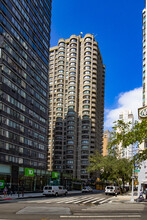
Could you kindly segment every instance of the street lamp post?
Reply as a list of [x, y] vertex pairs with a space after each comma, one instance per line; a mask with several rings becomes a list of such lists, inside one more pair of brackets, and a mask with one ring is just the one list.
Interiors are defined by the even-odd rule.
[[135, 179], [134, 174], [134, 165], [133, 167], [132, 178], [131, 176], [132, 180], [132, 187], [131, 200], [132, 204], [134, 201], [134, 177]]
[[[132, 180], [132, 187], [131, 200], [132, 204], [134, 201], [134, 180], [135, 176], [134, 171], [135, 164], [133, 164], [132, 177], [131, 176]], [[132, 144], [132, 158], [133, 160], [133, 155], [134, 147]]]

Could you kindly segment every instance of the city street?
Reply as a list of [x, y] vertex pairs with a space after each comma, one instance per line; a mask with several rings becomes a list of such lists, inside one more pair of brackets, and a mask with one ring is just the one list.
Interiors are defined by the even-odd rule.
[[8, 200], [0, 203], [0, 220], [33, 220], [37, 220], [66, 219], [79, 219], [77, 218], [84, 219], [124, 219], [131, 219], [136, 220], [138, 219], [145, 220], [147, 215], [147, 205], [139, 203], [126, 203], [116, 202], [113, 196], [105, 196], [104, 193], [98, 194], [92, 194], [71, 195], [66, 197], [62, 196], [58, 197], [50, 197], [36, 198], [24, 199]]

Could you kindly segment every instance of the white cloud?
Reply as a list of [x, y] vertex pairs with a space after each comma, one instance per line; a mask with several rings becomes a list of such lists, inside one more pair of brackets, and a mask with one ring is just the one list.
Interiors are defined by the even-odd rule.
[[123, 93], [119, 94], [117, 102], [117, 107], [114, 109], [105, 109], [105, 120], [104, 125], [105, 129], [111, 129], [113, 125], [113, 122], [118, 120], [119, 118], [119, 113], [123, 111], [124, 110], [131, 110], [134, 116], [134, 119], [137, 120], [138, 120], [138, 107], [139, 109], [142, 105], [142, 87], [138, 88], [136, 88], [133, 90]]

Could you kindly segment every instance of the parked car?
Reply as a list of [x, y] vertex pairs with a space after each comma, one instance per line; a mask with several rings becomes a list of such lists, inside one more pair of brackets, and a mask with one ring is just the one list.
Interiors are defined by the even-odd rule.
[[105, 189], [105, 194], [108, 195], [108, 194], [115, 195], [120, 194], [120, 188], [117, 186], [106, 186]]
[[82, 190], [82, 193], [87, 192], [93, 192], [93, 189], [92, 188], [88, 186], [84, 186]]
[[54, 195], [54, 196], [65, 195], [66, 196], [68, 192], [67, 189], [66, 189], [62, 186], [47, 186], [49, 185], [43, 187], [43, 195], [47, 196]]

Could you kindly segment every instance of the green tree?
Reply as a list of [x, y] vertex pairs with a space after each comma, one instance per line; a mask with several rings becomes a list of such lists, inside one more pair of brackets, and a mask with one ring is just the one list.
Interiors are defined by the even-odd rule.
[[131, 178], [132, 170], [132, 166], [133, 168], [132, 162], [124, 158], [121, 159], [116, 157], [115, 155], [109, 155], [104, 157], [97, 152], [95, 154], [90, 157], [90, 164], [87, 170], [88, 170], [90, 173], [99, 171], [100, 173], [100, 177], [102, 181], [108, 181], [112, 183], [117, 183], [120, 187], [122, 183], [124, 188], [125, 183], [130, 182]]
[[[126, 123], [121, 120], [114, 122], [115, 125], [114, 126], [112, 129], [111, 134], [111, 138], [109, 144], [109, 148], [110, 152], [114, 152], [113, 151], [117, 145], [121, 143], [122, 147], [125, 148], [131, 144], [140, 144], [147, 141], [147, 119], [145, 119], [140, 122], [136, 121], [133, 127], [130, 126], [130, 123]], [[140, 152], [135, 156], [135, 160], [141, 161], [147, 159], [147, 149], [143, 150], [145, 151]]]

